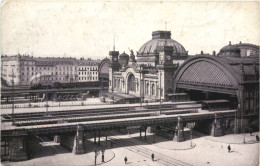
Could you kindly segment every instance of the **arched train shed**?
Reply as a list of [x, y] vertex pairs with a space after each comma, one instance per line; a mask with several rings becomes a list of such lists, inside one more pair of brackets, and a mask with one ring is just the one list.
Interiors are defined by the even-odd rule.
[[241, 116], [258, 115], [259, 105], [259, 58], [254, 56], [244, 57], [226, 55], [226, 51], [221, 57], [221, 51], [218, 56], [208, 55], [197, 55], [190, 58], [183, 63], [176, 72], [174, 76], [174, 91], [178, 93], [184, 92], [188, 94], [192, 100], [211, 100], [224, 99], [229, 100], [233, 104], [234, 108], [238, 108]]

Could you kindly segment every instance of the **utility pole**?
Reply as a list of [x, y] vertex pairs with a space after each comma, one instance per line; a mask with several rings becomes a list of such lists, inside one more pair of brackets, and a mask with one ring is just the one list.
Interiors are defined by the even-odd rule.
[[141, 91], [141, 89], [142, 83], [141, 85], [142, 80], [141, 82], [142, 76], [142, 65], [140, 65], [140, 87], [139, 85], [140, 93], [140, 103], [142, 108], [142, 91], [144, 90], [143, 87]]
[[12, 104], [12, 125], [15, 125], [14, 118], [14, 77], [15, 77], [13, 69], [12, 70], [12, 74], [8, 76], [12, 77], [11, 84], [12, 82], [12, 98], [11, 96]]
[[48, 85], [47, 85], [46, 98], [46, 116], [48, 116]]
[[161, 115], [161, 95], [162, 91], [161, 86], [161, 70], [159, 68], [159, 75], [160, 73], [159, 79], [160, 77], [160, 83], [159, 88], [160, 86], [159, 90], [160, 88], [160, 100], [159, 111], [159, 115]]

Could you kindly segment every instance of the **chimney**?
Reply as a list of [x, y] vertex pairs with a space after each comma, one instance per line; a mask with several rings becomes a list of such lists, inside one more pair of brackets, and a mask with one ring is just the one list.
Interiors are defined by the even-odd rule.
[[229, 41], [229, 45], [231, 45], [231, 41]]
[[214, 49], [213, 54], [213, 56], [216, 56], [216, 51]]
[[201, 51], [201, 55], [203, 55], [203, 51]]

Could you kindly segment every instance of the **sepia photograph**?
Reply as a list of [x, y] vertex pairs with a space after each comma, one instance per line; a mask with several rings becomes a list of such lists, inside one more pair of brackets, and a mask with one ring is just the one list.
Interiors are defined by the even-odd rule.
[[259, 59], [260, 37], [260, 1], [226, 1], [132, 0], [128, 1], [112, 0], [1, 0], [1, 7], [1, 161], [2, 166], [12, 166], [130, 166], [259, 166]]

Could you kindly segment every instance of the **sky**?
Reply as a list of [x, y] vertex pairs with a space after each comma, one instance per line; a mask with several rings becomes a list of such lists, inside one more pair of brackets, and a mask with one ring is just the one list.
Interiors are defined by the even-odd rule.
[[[152, 1], [149, 2], [141, 1], [122, 2], [118, 1], [100, 1], [96, 2], [86, 1], [65, 1], [59, 0], [53, 1], [31, 0], [8, 0], [1, 3], [1, 55], [7, 55], [26, 54], [38, 57], [59, 57], [64, 56], [68, 57], [100, 59], [109, 56], [109, 51], [113, 49], [113, 39], [115, 35], [115, 49], [121, 53], [125, 52], [130, 54], [129, 48], [135, 52], [139, 50], [143, 44], [152, 38], [152, 31], [161, 30], [171, 30], [172, 38], [182, 44], [191, 56], [202, 51], [205, 53], [212, 53], [213, 49], [217, 52], [230, 41], [234, 44], [239, 42], [260, 45], [260, 27], [259, 2], [209, 2], [205, 1], [201, 2], [190, 2], [170, 1], [166, 2]], [[167, 21], [167, 28], [164, 26]]]

